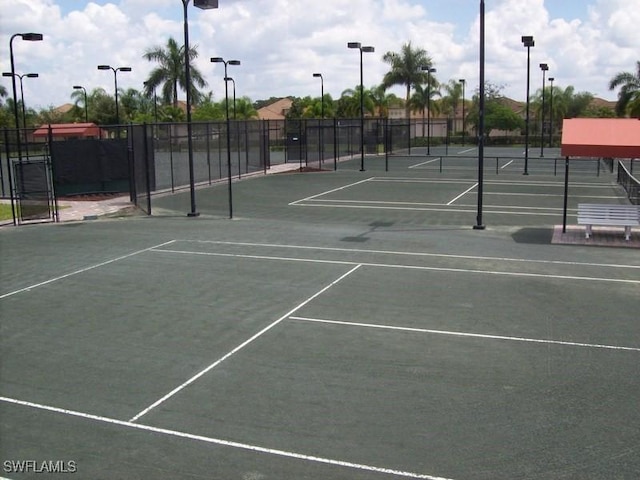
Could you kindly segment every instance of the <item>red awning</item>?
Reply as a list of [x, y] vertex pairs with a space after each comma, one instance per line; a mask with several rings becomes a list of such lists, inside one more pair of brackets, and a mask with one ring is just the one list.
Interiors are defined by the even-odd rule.
[[93, 137], [100, 138], [101, 136], [100, 128], [95, 123], [70, 123], [68, 124], [59, 124], [43, 125], [32, 133], [34, 137], [46, 137], [49, 133], [49, 126], [51, 127], [53, 137]]
[[567, 157], [616, 158], [640, 158], [640, 119], [617, 118], [613, 119], [587, 118], [577, 118], [575, 119], [565, 119], [563, 123], [561, 155]]

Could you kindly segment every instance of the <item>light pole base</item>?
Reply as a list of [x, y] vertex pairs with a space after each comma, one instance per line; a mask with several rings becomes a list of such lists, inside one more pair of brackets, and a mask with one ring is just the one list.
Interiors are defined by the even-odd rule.
[[200, 213], [198, 212], [190, 212], [186, 215], [189, 217], [199, 217], [200, 215]]
[[485, 225], [479, 224], [477, 224], [473, 226], [473, 229], [476, 230], [484, 230], [486, 228]]

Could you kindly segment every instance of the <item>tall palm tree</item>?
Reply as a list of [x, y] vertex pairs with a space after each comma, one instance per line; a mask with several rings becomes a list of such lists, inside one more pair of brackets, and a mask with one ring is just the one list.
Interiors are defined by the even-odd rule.
[[400, 53], [390, 51], [384, 54], [383, 61], [387, 63], [391, 66], [391, 70], [385, 74], [382, 84], [386, 89], [394, 85], [404, 85], [406, 88], [406, 117], [409, 118], [410, 110], [409, 105], [412, 87], [417, 85], [426, 83], [427, 79], [427, 75], [420, 67], [426, 67], [431, 68], [433, 63], [431, 58], [423, 48], [413, 48], [410, 42], [403, 45]]
[[[169, 38], [165, 47], [157, 46], [147, 50], [142, 57], [149, 61], [158, 62], [159, 66], [152, 70], [145, 84], [145, 95], [151, 96], [157, 87], [161, 86], [161, 96], [165, 103], [169, 103], [178, 108], [178, 87], [186, 91], [184, 51], [184, 46], [179, 46], [174, 38]], [[190, 63], [191, 95], [195, 104], [202, 94], [196, 87], [204, 88], [207, 84], [200, 71], [193, 66], [192, 62], [198, 55], [197, 46], [190, 46], [188, 54]]]
[[616, 75], [610, 80], [609, 89], [613, 90], [621, 86], [618, 96], [618, 101], [616, 105], [616, 112], [619, 117], [628, 114], [633, 117], [640, 117], [640, 60], [636, 65], [636, 73], [626, 72], [621, 72]]

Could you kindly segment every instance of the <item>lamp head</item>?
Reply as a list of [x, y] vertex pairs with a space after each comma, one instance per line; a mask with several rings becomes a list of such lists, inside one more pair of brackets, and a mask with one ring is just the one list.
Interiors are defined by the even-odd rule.
[[82, 89], [83, 87], [79, 85], [75, 85], [74, 84], [73, 89]]
[[227, 82], [229, 81], [234, 82], [234, 79], [231, 77], [224, 77], [224, 81]]
[[531, 47], [535, 46], [535, 44], [533, 36], [522, 36], [521, 39], [522, 42], [525, 47]]
[[3, 72], [2, 75], [4, 77], [13, 77], [14, 75], [13, 73], [9, 72]]
[[37, 73], [29, 73], [25, 75], [25, 77], [30, 78], [38, 78], [39, 76], [39, 74]]
[[97, 68], [99, 70], [108, 70], [112, 68], [108, 65], [98, 65]]
[[39, 33], [24, 33], [20, 34], [23, 40], [30, 41], [42, 41], [43, 39], [43, 34]]
[[353, 49], [357, 49], [361, 48], [361, 43], [359, 42], [348, 42], [347, 47]]
[[362, 48], [362, 52], [371, 53], [375, 51], [375, 48], [372, 46], [365, 46], [363, 47]]
[[549, 69], [548, 64], [544, 63], [540, 63], [540, 65], [539, 65], [541, 70], [544, 71], [548, 71]]
[[230, 65], [241, 65], [241, 62], [238, 60], [229, 60], [227, 63]]
[[117, 70], [125, 72], [129, 72], [133, 70], [132, 69], [131, 67], [119, 67]]
[[549, 80], [551, 82], [552, 82], [556, 79], [554, 77], [550, 77]]
[[201, 9], [205, 10], [208, 9], [214, 9], [218, 8], [218, 0], [194, 0], [194, 6]]
[[313, 77], [320, 78], [322, 78], [322, 74], [320, 73], [313, 73]]
[[213, 63], [223, 63], [225, 62], [223, 58], [221, 57], [213, 57], [209, 60]]
[[466, 83], [466, 79], [459, 79], [459, 81], [460, 83], [464, 84]]

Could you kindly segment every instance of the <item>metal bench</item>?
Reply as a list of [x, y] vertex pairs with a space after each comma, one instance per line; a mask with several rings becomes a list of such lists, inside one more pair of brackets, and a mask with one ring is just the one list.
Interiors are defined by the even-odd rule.
[[631, 232], [631, 228], [635, 226], [640, 226], [640, 207], [636, 205], [598, 204], [578, 204], [578, 224], [586, 226], [585, 236], [588, 238], [592, 235], [592, 226], [623, 226], [625, 229], [625, 240], [630, 240]]

